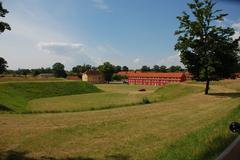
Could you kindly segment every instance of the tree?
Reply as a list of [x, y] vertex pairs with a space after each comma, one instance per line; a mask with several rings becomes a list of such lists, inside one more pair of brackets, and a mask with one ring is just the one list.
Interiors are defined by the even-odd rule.
[[129, 68], [127, 66], [123, 66], [122, 69], [122, 71], [129, 71]]
[[159, 72], [160, 71], [160, 67], [158, 65], [154, 65], [152, 70], [155, 72]]
[[117, 65], [119, 66], [116, 66], [114, 67], [115, 71], [113, 72], [117, 73], [121, 71], [121, 66]]
[[[9, 24], [5, 22], [0, 21], [0, 33], [4, 32], [6, 29], [9, 30], [11, 30], [11, 28]], [[1, 17], [5, 17], [6, 14], [10, 12], [8, 10], [3, 8], [2, 3], [1, 1], [0, 4], [0, 15]]]
[[199, 81], [206, 81], [205, 94], [208, 94], [210, 81], [214, 80], [218, 80], [222, 78], [228, 78], [231, 74], [235, 72], [236, 66], [238, 63], [238, 51], [239, 53], [238, 44], [239, 38], [234, 40], [232, 37], [235, 33], [233, 28], [220, 26], [216, 26], [214, 23], [217, 21], [223, 21], [223, 18], [228, 15], [223, 13], [222, 14], [222, 10], [214, 10], [215, 3], [210, 0], [194, 0], [193, 3], [188, 3], [188, 7], [191, 9], [191, 14], [184, 12], [182, 16], [176, 17], [180, 22], [180, 27], [175, 33], [178, 37], [177, 43], [174, 48], [180, 52], [181, 61], [193, 76], [193, 78]]
[[149, 67], [145, 65], [143, 66], [142, 66], [141, 70], [142, 72], [146, 72], [151, 71], [150, 67]]
[[183, 71], [182, 67], [180, 66], [172, 66], [167, 69], [169, 72], [179, 72]]
[[7, 62], [4, 58], [0, 57], [0, 74], [1, 74], [7, 70], [5, 69], [9, 66], [7, 66]]
[[159, 69], [161, 73], [162, 72], [167, 72], [167, 67], [163, 65], [159, 67], [161, 68]]
[[53, 72], [56, 78], [57, 76], [58, 78], [61, 77], [65, 78], [67, 76], [65, 71], [64, 68], [65, 68], [64, 65], [58, 62], [56, 63], [52, 66], [52, 68]]
[[99, 71], [103, 73], [106, 81], [109, 83], [109, 81], [111, 81], [114, 71], [114, 67], [110, 62], [106, 62], [102, 65], [101, 65], [98, 67]]

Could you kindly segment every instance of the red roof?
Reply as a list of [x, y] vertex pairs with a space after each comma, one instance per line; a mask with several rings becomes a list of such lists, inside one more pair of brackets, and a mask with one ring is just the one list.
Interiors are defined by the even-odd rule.
[[129, 77], [154, 77], [169, 78], [180, 78], [184, 76], [185, 76], [185, 74], [181, 72], [175, 72], [177, 73], [170, 72], [170, 73], [154, 72], [120, 72], [117, 74], [122, 75], [127, 75]]

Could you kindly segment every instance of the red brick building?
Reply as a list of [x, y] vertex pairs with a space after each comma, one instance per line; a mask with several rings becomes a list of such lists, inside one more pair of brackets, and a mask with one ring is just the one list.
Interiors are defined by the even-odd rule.
[[186, 77], [184, 73], [181, 72], [177, 73], [170, 73], [152, 72], [120, 72], [117, 74], [122, 75], [127, 75], [128, 77], [128, 82], [129, 84], [146, 85], [152, 85], [159, 86], [164, 85], [170, 83], [181, 82], [186, 81]]

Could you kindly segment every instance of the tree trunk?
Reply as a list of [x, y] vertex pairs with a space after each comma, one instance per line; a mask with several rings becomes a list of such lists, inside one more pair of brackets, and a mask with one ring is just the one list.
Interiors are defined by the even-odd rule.
[[206, 82], [205, 95], [207, 95], [208, 94], [210, 81], [208, 78]]

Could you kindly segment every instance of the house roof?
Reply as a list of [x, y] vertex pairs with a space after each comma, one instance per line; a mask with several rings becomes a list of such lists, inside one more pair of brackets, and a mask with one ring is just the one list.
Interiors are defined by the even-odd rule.
[[154, 77], [169, 78], [180, 78], [186, 75], [182, 72], [178, 72], [174, 73], [173, 72], [169, 73], [157, 72], [120, 72], [117, 74], [122, 75], [127, 75], [129, 77]]

